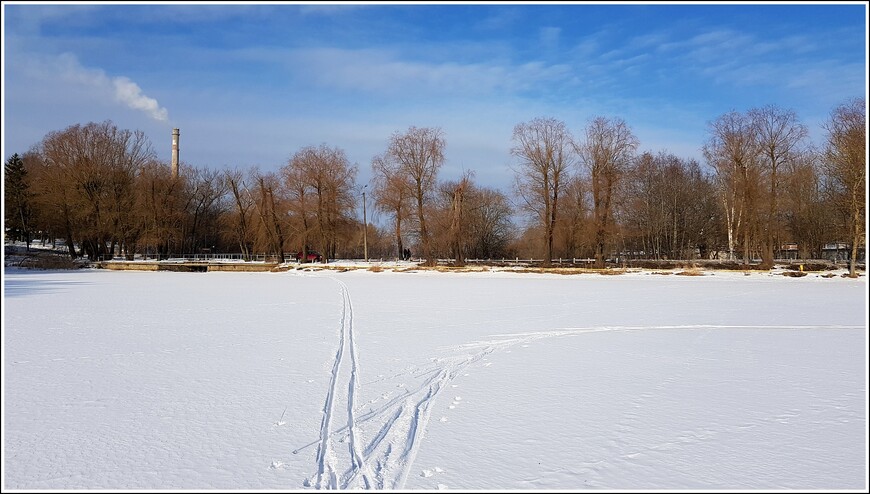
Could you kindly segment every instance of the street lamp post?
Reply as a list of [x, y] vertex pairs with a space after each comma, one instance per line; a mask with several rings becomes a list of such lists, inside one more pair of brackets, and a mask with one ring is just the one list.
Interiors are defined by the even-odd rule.
[[364, 227], [364, 253], [365, 261], [368, 262], [367, 243], [367, 228], [366, 205], [366, 194], [365, 189], [368, 187], [365, 185], [362, 193], [363, 199]]

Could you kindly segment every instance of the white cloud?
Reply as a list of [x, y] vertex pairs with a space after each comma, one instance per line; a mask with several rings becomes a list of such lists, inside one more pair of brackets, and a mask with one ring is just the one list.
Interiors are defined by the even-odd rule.
[[90, 68], [83, 66], [73, 54], [65, 53], [54, 57], [42, 57], [34, 56], [25, 63], [24, 68], [31, 76], [46, 80], [50, 80], [58, 77], [65, 82], [91, 87], [96, 89], [105, 96], [113, 96], [116, 101], [132, 109], [143, 112], [155, 120], [163, 122], [168, 120], [168, 110], [160, 106], [156, 99], [149, 97], [142, 93], [140, 86], [125, 76], [110, 77], [101, 69]]

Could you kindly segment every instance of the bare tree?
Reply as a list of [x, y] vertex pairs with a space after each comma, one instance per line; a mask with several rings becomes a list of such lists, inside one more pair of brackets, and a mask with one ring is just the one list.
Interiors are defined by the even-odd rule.
[[137, 173], [134, 208], [137, 226], [140, 233], [138, 250], [141, 249], [144, 254], [167, 255], [181, 249], [183, 237], [184, 208], [182, 193], [182, 181], [171, 176], [171, 169], [169, 164], [153, 160], [141, 167]]
[[867, 158], [866, 149], [866, 102], [864, 98], [856, 98], [837, 106], [832, 112], [824, 127], [827, 132], [827, 143], [824, 162], [826, 171], [831, 181], [834, 201], [846, 215], [846, 234], [851, 244], [850, 259], [850, 277], [856, 277], [857, 252], [860, 246], [865, 245], [866, 189]]
[[560, 209], [560, 217], [557, 227], [557, 236], [561, 241], [561, 250], [565, 257], [583, 257], [590, 254], [589, 249], [589, 236], [587, 232], [589, 225], [588, 185], [578, 174], [571, 174], [563, 187], [563, 191]]
[[284, 201], [280, 194], [281, 190], [281, 184], [276, 174], [272, 173], [263, 173], [252, 171], [253, 186], [249, 191], [253, 199], [254, 204], [260, 223], [261, 231], [268, 243], [271, 252], [276, 255], [280, 263], [285, 262], [285, 231], [286, 217], [283, 213], [286, 209], [284, 205]]
[[448, 193], [450, 197], [450, 225], [449, 232], [450, 246], [456, 265], [464, 265], [465, 238], [467, 215], [467, 196], [473, 184], [472, 183], [473, 172], [467, 170], [460, 179], [454, 183], [450, 183], [448, 187]]
[[[306, 188], [311, 192], [314, 202], [315, 224], [323, 262], [335, 257], [339, 223], [348, 216], [355, 203], [352, 192], [357, 171], [356, 166], [351, 166], [343, 150], [323, 144], [317, 147], [311, 146], [305, 147], [296, 152], [288, 163], [285, 177], [301, 181], [293, 186], [299, 198], [299, 187]], [[305, 190], [300, 192], [304, 196]]]
[[190, 168], [179, 180], [183, 180], [185, 193], [184, 252], [195, 253], [202, 249], [210, 251], [212, 246], [217, 244], [218, 220], [227, 208], [225, 202], [225, 197], [228, 189], [223, 174], [219, 171], [206, 168]]
[[393, 134], [384, 157], [396, 163], [398, 172], [405, 177], [412, 187], [412, 196], [416, 206], [420, 240], [423, 248], [423, 256], [426, 260], [426, 265], [433, 266], [435, 262], [431, 246], [431, 241], [426, 222], [426, 205], [437, 178], [437, 174], [444, 161], [444, 150], [446, 143], [443, 132], [438, 128], [419, 128], [412, 126], [404, 133], [397, 132]]
[[709, 124], [709, 138], [703, 147], [703, 155], [716, 172], [724, 209], [728, 237], [729, 257], [733, 260], [736, 241], [742, 231], [743, 260], [747, 265], [750, 261], [750, 240], [753, 223], [752, 216], [755, 212], [755, 197], [757, 193], [759, 169], [759, 148], [756, 134], [751, 121], [746, 115], [733, 111], [719, 117]]
[[512, 139], [515, 145], [511, 148], [511, 154], [520, 160], [515, 175], [515, 187], [523, 201], [524, 209], [537, 217], [544, 232], [546, 248], [544, 264], [549, 265], [553, 257], [553, 246], [554, 232], [558, 218], [559, 199], [565, 176], [574, 162], [571, 144], [571, 137], [564, 123], [553, 118], [538, 117], [528, 122], [519, 124], [514, 127]]
[[466, 225], [463, 229], [463, 235], [465, 242], [466, 254], [474, 258], [491, 259], [508, 256], [507, 246], [513, 239], [515, 228], [511, 219], [513, 212], [508, 197], [503, 193], [495, 189], [476, 186], [471, 184], [464, 197], [466, 211], [463, 216], [463, 220]]
[[50, 133], [36, 146], [24, 155], [23, 160], [27, 167], [30, 180], [35, 214], [34, 228], [51, 232], [51, 238], [63, 238], [71, 258], [75, 259], [79, 255], [75, 248], [76, 226], [79, 221], [78, 209], [74, 206], [72, 184], [66, 179], [61, 152], [45, 145], [50, 140], [60, 140], [60, 133]]
[[71, 126], [62, 131], [49, 133], [34, 152], [40, 154], [40, 166], [44, 172], [39, 176], [45, 181], [43, 191], [48, 202], [58, 208], [63, 220], [71, 256], [77, 256], [72, 243], [79, 240], [85, 254], [92, 260], [108, 255], [113, 246], [135, 244], [132, 215], [134, 173], [155, 156], [143, 132], [119, 129], [109, 121], [105, 122]]
[[668, 221], [666, 204], [664, 204], [662, 162], [649, 152], [644, 152], [638, 158], [628, 177], [627, 184], [629, 198], [625, 217], [626, 225], [630, 232], [629, 236], [639, 240], [639, 245], [635, 245], [635, 250], [640, 250], [649, 258], [658, 259], [663, 255], [666, 229]]
[[715, 242], [715, 224], [717, 205], [715, 201], [715, 190], [696, 162], [682, 159], [672, 154], [663, 151], [656, 154], [645, 152], [638, 158], [627, 176], [627, 189], [629, 200], [625, 203], [624, 219], [632, 249], [647, 258], [691, 259], [698, 255], [703, 258], [707, 257], [709, 245]]
[[223, 176], [225, 187], [229, 191], [233, 207], [224, 220], [228, 225], [234, 239], [238, 245], [245, 260], [251, 260], [253, 245], [251, 224], [254, 205], [250, 195], [244, 193], [245, 187], [243, 179], [243, 172], [239, 170], [225, 170]]
[[375, 205], [379, 210], [392, 215], [394, 223], [395, 244], [397, 249], [396, 258], [402, 258], [404, 254], [404, 245], [402, 237], [402, 223], [408, 219], [410, 212], [410, 199], [412, 186], [404, 175], [400, 173], [397, 163], [387, 155], [379, 155], [372, 158], [373, 186]]
[[619, 118], [608, 119], [604, 117], [596, 117], [585, 128], [585, 140], [574, 145], [583, 167], [588, 171], [592, 189], [593, 217], [595, 232], [595, 259], [597, 268], [604, 268], [605, 250], [614, 227], [612, 219], [614, 195], [618, 184], [632, 161], [639, 142], [625, 122]]
[[291, 228], [293, 232], [293, 243], [299, 245], [300, 259], [303, 263], [307, 261], [310, 245], [310, 239], [314, 233], [313, 222], [311, 218], [311, 212], [314, 207], [312, 202], [313, 195], [302, 168], [294, 165], [292, 158], [287, 166], [281, 168], [281, 176], [284, 188], [287, 193], [289, 209], [292, 216]]
[[748, 114], [754, 128], [759, 149], [759, 162], [767, 183], [767, 211], [760, 212], [763, 219], [760, 226], [763, 233], [762, 266], [769, 268], [773, 267], [774, 251], [778, 243], [775, 231], [784, 222], [779, 210], [778, 199], [782, 168], [800, 156], [803, 142], [807, 135], [807, 128], [799, 122], [796, 114], [792, 111], [786, 111], [772, 105], [750, 110]]
[[830, 238], [830, 225], [836, 223], [836, 208], [832, 208], [826, 197], [826, 188], [820, 168], [820, 157], [818, 152], [806, 150], [798, 159], [789, 161], [784, 168], [785, 179], [783, 188], [784, 216], [783, 221], [798, 249], [798, 256], [802, 259], [821, 258], [824, 245]]

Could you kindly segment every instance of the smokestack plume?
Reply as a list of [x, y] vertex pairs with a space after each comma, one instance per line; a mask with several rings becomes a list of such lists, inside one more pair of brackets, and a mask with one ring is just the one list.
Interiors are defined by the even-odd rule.
[[172, 149], [171, 162], [172, 178], [178, 178], [179, 156], [179, 142], [180, 132], [178, 128], [174, 128], [172, 131]]

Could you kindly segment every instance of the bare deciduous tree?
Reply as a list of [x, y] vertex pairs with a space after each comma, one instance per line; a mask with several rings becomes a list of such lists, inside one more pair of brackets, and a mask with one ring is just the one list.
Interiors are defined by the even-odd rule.
[[179, 179], [171, 177], [171, 165], [154, 160], [141, 167], [138, 173], [136, 185], [136, 200], [135, 205], [136, 219], [140, 234], [139, 242], [143, 253], [164, 256], [180, 249], [183, 237], [182, 228], [184, 217], [183, 200], [181, 191], [182, 183]]
[[726, 229], [728, 236], [729, 257], [733, 260], [736, 240], [742, 231], [743, 239], [742, 245], [744, 263], [750, 263], [750, 234], [754, 226], [752, 216], [755, 212], [755, 197], [757, 193], [759, 169], [758, 168], [759, 148], [755, 132], [751, 120], [745, 115], [733, 111], [719, 117], [709, 124], [709, 138], [703, 147], [703, 155], [716, 172], [725, 213]]
[[467, 196], [472, 186], [472, 182], [473, 172], [467, 171], [463, 175], [461, 179], [453, 183], [448, 184], [447, 191], [450, 198], [450, 218], [449, 239], [450, 249], [453, 255], [456, 265], [460, 266], [464, 264], [464, 252], [466, 249], [466, 240], [467, 228], [465, 224], [467, 220]]
[[388, 155], [379, 155], [372, 159], [373, 184], [375, 204], [378, 209], [392, 216], [394, 223], [395, 244], [397, 249], [396, 258], [402, 258], [404, 254], [404, 245], [402, 237], [402, 225], [410, 216], [410, 199], [412, 186], [404, 175], [400, 173], [396, 162], [392, 161]]
[[261, 231], [268, 243], [271, 252], [275, 254], [281, 263], [285, 262], [285, 241], [286, 207], [281, 192], [281, 184], [276, 174], [272, 173], [263, 173], [252, 171], [253, 186], [249, 191], [253, 199], [255, 209], [260, 220]]
[[604, 117], [596, 117], [586, 127], [584, 141], [575, 144], [575, 148], [582, 164], [588, 172], [592, 191], [593, 217], [595, 232], [595, 255], [596, 267], [604, 268], [606, 248], [614, 227], [612, 219], [614, 195], [619, 182], [632, 161], [639, 142], [625, 122], [619, 118], [608, 119]]
[[485, 187], [471, 186], [465, 197], [467, 214], [465, 216], [467, 226], [464, 231], [467, 238], [466, 247], [468, 256], [480, 259], [491, 259], [508, 256], [508, 245], [513, 239], [515, 229], [511, 219], [513, 212], [508, 197], [503, 193], [497, 190]]
[[546, 249], [544, 264], [548, 266], [553, 258], [553, 245], [554, 233], [558, 218], [559, 199], [565, 177], [575, 161], [571, 146], [571, 137], [564, 123], [553, 118], [538, 117], [528, 122], [519, 124], [514, 127], [512, 139], [515, 145], [511, 148], [511, 154], [520, 160], [515, 175], [515, 188], [523, 202], [524, 209], [537, 217], [544, 233]]
[[764, 107], [750, 110], [748, 114], [754, 128], [759, 149], [759, 162], [767, 183], [767, 211], [758, 211], [763, 219], [760, 226], [762, 231], [762, 265], [768, 269], [773, 267], [774, 252], [778, 243], [776, 233], [777, 228], [783, 223], [779, 208], [778, 199], [782, 168], [800, 156], [803, 142], [807, 135], [807, 129], [799, 122], [796, 114], [792, 111], [786, 111], [772, 105]]
[[[314, 205], [315, 227], [323, 262], [335, 257], [339, 224], [345, 219], [353, 208], [355, 202], [352, 192], [357, 171], [356, 166], [351, 166], [343, 150], [323, 144], [317, 147], [308, 146], [297, 151], [289, 161], [284, 175], [289, 181], [297, 199], [303, 199], [307, 189], [311, 193]], [[307, 227], [307, 220], [303, 217], [303, 224]]]
[[783, 223], [791, 235], [790, 239], [797, 244], [799, 258], [804, 259], [814, 258], [818, 259], [822, 257], [824, 244], [830, 240], [830, 225], [835, 224], [836, 213], [825, 200], [825, 187], [821, 173], [818, 153], [807, 151], [798, 159], [788, 162], [784, 168], [785, 176], [783, 191], [784, 213]]
[[63, 219], [70, 254], [75, 258], [74, 241], [79, 240], [85, 255], [93, 260], [110, 254], [110, 245], [134, 245], [132, 212], [134, 175], [137, 171], [155, 156], [143, 132], [119, 129], [109, 121], [105, 122], [71, 126], [62, 131], [49, 133], [38, 146], [37, 150], [44, 173], [40, 177], [45, 180], [47, 200], [57, 208]]
[[584, 257], [591, 254], [588, 231], [589, 225], [588, 185], [578, 174], [572, 174], [564, 184], [560, 210], [560, 217], [556, 234], [560, 240], [562, 255], [569, 258]]
[[418, 128], [413, 126], [403, 133], [397, 132], [393, 134], [384, 157], [397, 165], [397, 169], [412, 186], [411, 194], [416, 206], [420, 240], [426, 265], [433, 266], [435, 262], [431, 246], [431, 241], [426, 222], [426, 208], [428, 200], [436, 182], [438, 172], [444, 161], [444, 150], [446, 143], [443, 132], [438, 128]]
[[627, 236], [634, 252], [643, 252], [645, 258], [692, 259], [696, 254], [702, 258], [707, 257], [708, 247], [715, 235], [716, 203], [710, 200], [715, 198], [715, 190], [696, 162], [684, 160], [665, 151], [654, 155], [646, 151], [636, 161], [627, 178], [627, 190], [629, 198], [624, 215], [625, 226], [630, 232]]
[[184, 240], [184, 252], [195, 253], [203, 249], [210, 251], [212, 246], [217, 244], [218, 220], [226, 209], [225, 198], [227, 190], [223, 175], [220, 171], [206, 168], [189, 168], [184, 176], [179, 178], [184, 182], [186, 204], [185, 205]]
[[234, 240], [238, 244], [244, 260], [250, 260], [252, 256], [253, 242], [251, 229], [252, 217], [254, 205], [249, 194], [244, 193], [245, 189], [243, 172], [239, 170], [224, 170], [224, 178], [225, 186], [231, 197], [232, 207], [225, 220]]
[[857, 253], [860, 246], [865, 245], [866, 185], [867, 162], [866, 145], [866, 102], [864, 98], [856, 98], [840, 105], [834, 109], [824, 127], [827, 132], [827, 143], [824, 160], [826, 172], [831, 180], [834, 201], [846, 215], [846, 235], [851, 244], [850, 261], [850, 277], [857, 276], [856, 271]]

